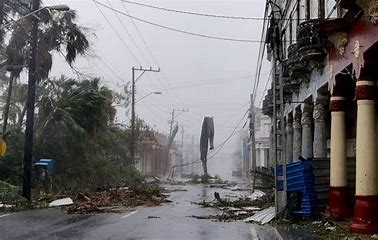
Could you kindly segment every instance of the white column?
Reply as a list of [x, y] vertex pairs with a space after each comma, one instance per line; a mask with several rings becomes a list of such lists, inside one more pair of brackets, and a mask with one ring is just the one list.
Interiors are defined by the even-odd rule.
[[337, 187], [342, 186], [347, 186], [347, 172], [346, 149], [346, 139], [345, 116], [345, 112], [343, 111], [331, 112], [331, 166], [330, 168], [331, 174], [330, 178], [331, 186]]
[[337, 219], [343, 219], [349, 216], [349, 208], [347, 202], [348, 197], [347, 176], [346, 138], [345, 98], [341, 96], [333, 96], [330, 101], [331, 117], [331, 139], [330, 179], [329, 202], [329, 211], [332, 218]]
[[356, 85], [357, 113], [356, 153], [356, 190], [355, 201], [354, 218], [351, 227], [352, 232], [366, 234], [371, 234], [378, 233], [378, 191], [377, 187], [378, 179], [376, 152], [376, 129], [375, 106], [376, 90], [375, 81], [365, 80], [373, 72], [372, 69], [363, 69], [361, 71], [361, 75], [359, 80]]
[[374, 195], [378, 194], [377, 187], [376, 155], [375, 132], [375, 104], [373, 100], [358, 100], [357, 123], [356, 148], [356, 195]]

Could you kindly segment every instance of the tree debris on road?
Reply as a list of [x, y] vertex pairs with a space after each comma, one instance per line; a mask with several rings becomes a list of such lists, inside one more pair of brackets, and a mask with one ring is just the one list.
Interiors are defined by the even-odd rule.
[[156, 186], [145, 185], [141, 185], [136, 187], [127, 187], [111, 189], [93, 193], [93, 194], [80, 193], [75, 200], [73, 205], [69, 206], [66, 210], [67, 213], [77, 213], [82, 214], [91, 213], [118, 212], [122, 211], [122, 208], [127, 208], [139, 206], [156, 206], [161, 204], [165, 202], [165, 196], [161, 193], [161, 189]]
[[191, 202], [199, 205], [205, 207], [215, 208], [223, 212], [217, 215], [198, 216], [194, 215], [190, 217], [198, 219], [210, 219], [216, 221], [222, 221], [226, 222], [239, 220], [243, 220], [254, 215], [262, 209], [268, 208], [273, 206], [274, 201], [274, 197], [272, 192], [266, 193], [258, 190], [256, 196], [252, 197], [248, 196], [244, 196], [240, 197], [235, 200], [231, 200], [226, 198], [222, 198], [218, 192], [215, 192], [214, 195], [215, 199], [212, 201], [208, 201], [204, 200], [200, 202]]

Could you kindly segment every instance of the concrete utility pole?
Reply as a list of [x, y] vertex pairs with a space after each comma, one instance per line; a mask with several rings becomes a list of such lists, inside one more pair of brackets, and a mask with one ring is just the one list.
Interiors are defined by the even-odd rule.
[[[181, 154], [180, 165], [182, 165], [184, 164], [184, 125], [181, 125]], [[184, 167], [182, 166], [181, 166], [180, 171], [180, 176], [182, 176], [183, 171]]]
[[[287, 189], [286, 166], [286, 160], [284, 156], [285, 143], [284, 134], [285, 129], [283, 89], [282, 68], [282, 56], [283, 54], [281, 36], [281, 11], [279, 6], [275, 4], [272, 4], [272, 16], [270, 25], [270, 29], [272, 33], [268, 40], [273, 53], [272, 54], [272, 78], [273, 100], [273, 116], [272, 120], [273, 128], [273, 156], [275, 171], [275, 203], [276, 213], [280, 212], [286, 205], [287, 199]], [[282, 176], [277, 175], [277, 167], [282, 167]], [[278, 189], [278, 181], [283, 181], [283, 190]]]
[[[195, 147], [194, 149], [194, 137], [192, 134], [191, 147], [191, 152], [190, 150], [191, 154], [191, 161], [193, 162], [195, 158], [194, 151]], [[194, 174], [194, 165], [196, 164], [191, 164], [191, 174]]]
[[255, 114], [254, 97], [252, 93], [250, 96], [250, 105], [250, 130], [251, 154], [252, 158], [251, 161], [253, 173], [252, 184], [252, 192], [254, 191], [256, 178], [256, 160], [257, 162], [256, 156], [256, 152], [255, 133], [255, 121], [256, 117]]
[[[132, 67], [132, 93], [131, 112], [131, 143], [130, 147], [131, 159], [132, 164], [135, 165], [135, 149], [136, 145], [135, 136], [135, 92], [135, 86], [136, 82], [140, 79], [145, 72], [160, 72], [160, 68], [158, 69], [153, 69], [150, 67], [149, 69], [140, 67], [141, 68], [138, 68]], [[141, 73], [135, 80], [135, 73], [136, 71], [140, 71]]]
[[169, 121], [170, 125], [170, 129], [169, 134], [170, 135], [172, 134], [173, 126], [173, 125], [175, 121], [176, 116], [177, 118], [176, 113], [177, 112], [182, 112], [180, 113], [189, 112], [189, 109], [173, 109], [171, 113], [171, 120]]
[[[30, 55], [29, 64], [28, 86], [27, 103], [26, 125], [25, 134], [24, 154], [23, 167], [23, 181], [22, 196], [31, 201], [31, 193], [32, 171], [32, 162], [33, 140], [34, 115], [35, 105], [35, 89], [36, 81], [37, 63], [36, 61], [38, 45], [38, 18], [32, 16], [31, 23]], [[32, 11], [37, 11], [40, 7], [40, 0], [32, 0]]]
[[[28, 89], [26, 105], [26, 115], [25, 138], [24, 150], [23, 171], [23, 181], [22, 196], [31, 201], [32, 173], [32, 160], [33, 146], [34, 122], [35, 100], [36, 80], [36, 76], [38, 72], [37, 67], [38, 36], [38, 30], [39, 18], [33, 15], [44, 9], [48, 9], [58, 11], [68, 11], [69, 7], [66, 5], [61, 5], [47, 6], [40, 9], [40, 0], [31, 0], [31, 12], [18, 20], [23, 19], [27, 17], [31, 17], [30, 49], [29, 67], [28, 80]], [[8, 23], [8, 25], [12, 23]]]

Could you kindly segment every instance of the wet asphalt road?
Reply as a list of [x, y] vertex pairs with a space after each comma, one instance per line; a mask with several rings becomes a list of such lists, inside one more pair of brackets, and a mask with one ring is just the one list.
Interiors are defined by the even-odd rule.
[[0, 214], [0, 240], [33, 239], [88, 239], [94, 240], [101, 239], [112, 239], [135, 240], [144, 239], [165, 240], [169, 239], [186, 240], [195, 240], [228, 239], [232, 240], [263, 239], [283, 239], [274, 227], [262, 226], [240, 222], [222, 223], [224, 222], [213, 222], [209, 220], [201, 220], [189, 217], [192, 215], [203, 215], [218, 214], [217, 210], [206, 208], [202, 208], [195, 204], [190, 203], [190, 201], [200, 201], [203, 199], [213, 199], [214, 191], [219, 191], [221, 195], [227, 194], [221, 189], [216, 189], [200, 185], [196, 186], [169, 186], [169, 188], [183, 188], [188, 191], [182, 191], [172, 192], [169, 198], [173, 203], [167, 203], [161, 206], [148, 208], [144, 207], [137, 208], [121, 214], [72, 215], [68, 215], [59, 209], [49, 209], [12, 213], [9, 215]]

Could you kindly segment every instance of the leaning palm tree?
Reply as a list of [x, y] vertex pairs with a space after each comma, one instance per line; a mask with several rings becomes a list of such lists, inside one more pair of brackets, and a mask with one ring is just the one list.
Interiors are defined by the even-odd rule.
[[[64, 55], [67, 62], [71, 67], [78, 55], [85, 55], [89, 47], [89, 42], [85, 34], [86, 29], [76, 24], [75, 21], [77, 15], [75, 11], [67, 11], [62, 13], [58, 12], [51, 12], [47, 9], [41, 11], [39, 15], [40, 20], [39, 37], [37, 55], [37, 66], [36, 79], [39, 81], [47, 79], [52, 66], [52, 52], [57, 52]], [[10, 104], [13, 85], [16, 80], [25, 67], [27, 67], [29, 54], [29, 31], [31, 24], [30, 18], [26, 18], [16, 23], [12, 32], [9, 42], [6, 47], [7, 69], [10, 73], [7, 99], [4, 111], [4, 118], [3, 133], [5, 133], [7, 125]]]
[[[64, 139], [64, 136], [61, 136], [57, 133], [61, 132], [66, 136], [69, 135], [71, 140], [80, 139], [84, 136], [87, 136], [93, 140], [96, 141], [98, 131], [106, 128], [114, 120], [115, 109], [113, 106], [113, 92], [108, 88], [99, 85], [99, 79], [84, 80], [80, 82], [71, 79], [61, 78], [62, 79], [49, 80], [45, 85], [42, 95], [38, 104], [39, 108], [36, 125], [37, 129], [36, 133], [42, 147], [49, 146], [54, 142], [59, 142], [61, 138]], [[43, 151], [49, 152], [49, 147]]]

